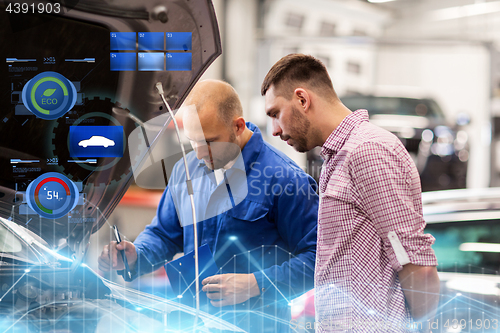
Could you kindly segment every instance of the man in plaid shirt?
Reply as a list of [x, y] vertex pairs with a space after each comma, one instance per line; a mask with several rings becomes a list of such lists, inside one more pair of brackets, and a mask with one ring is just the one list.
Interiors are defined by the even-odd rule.
[[419, 175], [411, 158], [399, 139], [391, 133], [369, 123], [367, 110], [351, 111], [341, 103], [335, 92], [326, 68], [319, 60], [307, 55], [291, 54], [278, 61], [269, 71], [263, 82], [261, 92], [265, 98], [267, 115], [272, 119], [273, 133], [301, 153], [322, 145], [321, 154], [324, 160], [320, 181], [320, 197], [315, 282], [316, 327], [318, 332], [386, 332], [429, 331], [429, 320], [434, 316], [439, 298], [439, 281], [436, 268], [437, 261], [431, 246], [435, 240], [431, 235], [423, 233], [425, 225], [422, 215], [421, 191]]

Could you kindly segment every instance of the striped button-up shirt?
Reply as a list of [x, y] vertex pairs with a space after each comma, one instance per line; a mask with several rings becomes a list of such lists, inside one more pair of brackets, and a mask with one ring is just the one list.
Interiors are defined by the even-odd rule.
[[403, 332], [412, 325], [397, 273], [407, 263], [424, 266], [437, 266], [437, 261], [431, 246], [435, 240], [432, 236], [423, 232], [425, 226], [422, 211], [420, 179], [414, 163], [403, 145], [396, 136], [368, 122], [367, 110], [358, 110], [345, 118], [324, 143], [321, 154], [325, 160], [320, 179], [320, 198], [315, 283], [316, 290], [315, 303], [318, 332]]

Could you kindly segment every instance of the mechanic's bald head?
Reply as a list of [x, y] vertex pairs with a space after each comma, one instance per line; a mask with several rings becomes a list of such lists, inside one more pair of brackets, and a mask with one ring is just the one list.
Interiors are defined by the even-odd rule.
[[194, 105], [199, 113], [210, 112], [216, 112], [219, 120], [227, 126], [231, 126], [234, 119], [242, 117], [243, 113], [242, 106], [238, 94], [232, 86], [223, 81], [210, 79], [198, 82], [194, 87], [186, 99], [183, 105]]
[[244, 147], [252, 135], [252, 131], [246, 127], [245, 121], [242, 116], [242, 107], [237, 93], [228, 83], [217, 80], [205, 80], [196, 84], [183, 104], [186, 108], [183, 115], [184, 133], [189, 140], [199, 160], [204, 160], [207, 167], [214, 170], [227, 166], [229, 162], [235, 159]]

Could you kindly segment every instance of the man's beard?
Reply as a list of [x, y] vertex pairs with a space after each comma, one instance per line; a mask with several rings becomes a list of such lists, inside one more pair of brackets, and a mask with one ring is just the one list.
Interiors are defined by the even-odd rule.
[[228, 142], [221, 142], [211, 143], [212, 149], [219, 151], [223, 155], [213, 160], [213, 166], [211, 166], [214, 170], [219, 169], [227, 165], [230, 161], [234, 160], [238, 156], [240, 152], [240, 148], [236, 142], [236, 135], [232, 132]]
[[304, 152], [308, 151], [308, 137], [310, 125], [310, 121], [296, 108], [292, 107], [292, 111], [290, 133], [293, 133], [293, 136], [288, 137], [293, 140], [293, 147], [299, 152]]

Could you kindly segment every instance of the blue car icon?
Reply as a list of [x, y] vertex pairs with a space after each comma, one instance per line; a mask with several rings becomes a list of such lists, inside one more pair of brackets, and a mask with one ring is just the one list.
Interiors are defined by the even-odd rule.
[[104, 147], [106, 148], [110, 146], [114, 146], [115, 142], [105, 137], [96, 135], [97, 136], [93, 136], [89, 139], [80, 141], [78, 145], [83, 147], [85, 148], [89, 146], [93, 146]]

